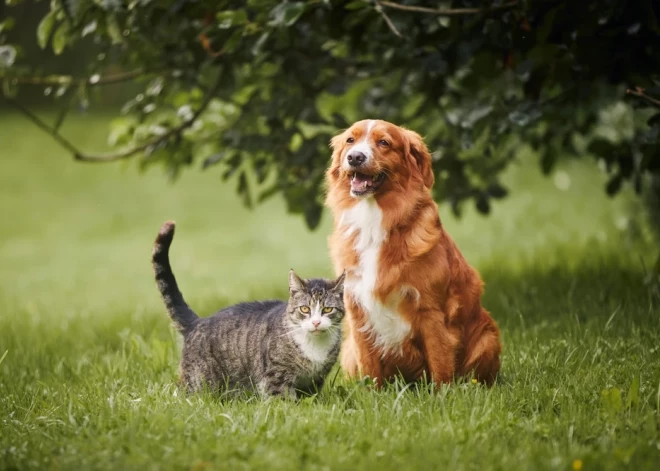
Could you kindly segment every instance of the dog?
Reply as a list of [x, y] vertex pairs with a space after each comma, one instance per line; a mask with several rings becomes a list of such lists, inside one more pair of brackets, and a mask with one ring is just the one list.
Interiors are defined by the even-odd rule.
[[329, 238], [330, 255], [337, 275], [346, 271], [345, 292], [345, 337], [341, 350], [341, 366], [349, 377], [367, 375], [379, 386], [399, 374], [408, 382], [426, 378], [439, 385], [450, 382], [456, 377], [471, 375], [483, 384], [492, 385], [500, 368], [501, 341], [498, 326], [481, 304], [483, 284], [479, 274], [468, 264], [440, 221], [438, 208], [431, 195], [434, 178], [431, 156], [421, 136], [415, 132], [381, 120], [361, 120], [331, 139], [332, 161], [326, 173], [328, 188], [326, 203], [334, 217], [334, 229]]

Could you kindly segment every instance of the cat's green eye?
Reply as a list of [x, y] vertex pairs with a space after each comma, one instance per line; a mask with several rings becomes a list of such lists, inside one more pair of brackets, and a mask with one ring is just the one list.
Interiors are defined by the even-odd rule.
[[325, 307], [322, 309], [322, 313], [324, 314], [328, 314], [330, 313], [335, 309], [332, 307]]
[[304, 314], [310, 313], [310, 308], [307, 306], [302, 306], [298, 309], [303, 313], [306, 313]]

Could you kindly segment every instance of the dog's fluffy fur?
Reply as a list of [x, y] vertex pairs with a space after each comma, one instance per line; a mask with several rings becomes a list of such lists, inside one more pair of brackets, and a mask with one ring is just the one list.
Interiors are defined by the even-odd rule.
[[[482, 282], [479, 275], [466, 261], [453, 241], [443, 228], [430, 189], [434, 182], [430, 154], [422, 139], [417, 133], [380, 120], [363, 120], [332, 139], [332, 163], [326, 174], [328, 186], [327, 205], [334, 215], [334, 230], [329, 240], [331, 256], [337, 275], [345, 271], [346, 337], [342, 346], [341, 363], [348, 376], [367, 375], [380, 383], [400, 373], [409, 382], [426, 376], [439, 384], [449, 382], [456, 376], [472, 374], [481, 382], [492, 384], [499, 370], [501, 346], [498, 327], [487, 311], [481, 306]], [[361, 157], [365, 161], [358, 166], [354, 166]]]

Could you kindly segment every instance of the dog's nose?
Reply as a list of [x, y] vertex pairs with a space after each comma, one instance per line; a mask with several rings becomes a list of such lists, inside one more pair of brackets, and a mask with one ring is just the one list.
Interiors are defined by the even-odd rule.
[[352, 151], [347, 155], [347, 159], [350, 166], [356, 167], [361, 165], [365, 162], [366, 158], [365, 154], [361, 152], [357, 151]]

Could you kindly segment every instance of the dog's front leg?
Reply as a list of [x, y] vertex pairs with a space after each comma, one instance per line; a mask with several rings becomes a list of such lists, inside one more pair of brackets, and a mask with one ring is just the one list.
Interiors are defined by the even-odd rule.
[[429, 313], [424, 316], [427, 320], [421, 327], [421, 337], [423, 345], [423, 350], [427, 365], [427, 372], [432, 380], [439, 386], [443, 384], [451, 382], [455, 373], [456, 365], [456, 357], [457, 351], [460, 341], [460, 332], [447, 327], [444, 323], [438, 321], [444, 317], [439, 313]]
[[[349, 334], [351, 338], [346, 340], [345, 344], [350, 342], [350, 346], [357, 357], [358, 371], [363, 376], [369, 376], [375, 383], [377, 387], [383, 386], [383, 368], [380, 350], [374, 345], [372, 336], [370, 331], [365, 328], [367, 316], [361, 306], [351, 300], [347, 305], [347, 314], [351, 325]], [[347, 358], [342, 355], [342, 363], [348, 364]]]

